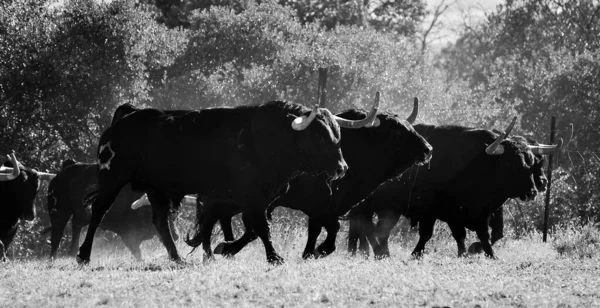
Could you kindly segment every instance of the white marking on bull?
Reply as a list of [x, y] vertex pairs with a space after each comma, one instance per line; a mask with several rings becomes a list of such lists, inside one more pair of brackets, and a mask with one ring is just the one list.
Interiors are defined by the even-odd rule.
[[107, 147], [111, 154], [111, 156], [106, 163], [102, 163], [99, 158], [98, 160], [98, 164], [101, 170], [105, 169], [110, 170], [110, 164], [112, 160], [116, 155], [116, 154], [112, 149], [110, 145], [110, 140], [109, 142], [105, 144], [100, 146], [100, 150], [99, 153], [101, 154], [104, 150]]

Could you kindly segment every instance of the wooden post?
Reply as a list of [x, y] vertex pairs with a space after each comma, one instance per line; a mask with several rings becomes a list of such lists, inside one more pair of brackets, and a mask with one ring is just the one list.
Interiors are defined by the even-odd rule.
[[318, 70], [319, 74], [318, 89], [318, 99], [317, 103], [319, 107], [324, 108], [326, 108], [326, 97], [327, 89], [326, 91], [327, 77], [327, 68], [319, 68]]
[[[547, 238], [548, 221], [549, 217], [550, 203], [550, 198], [552, 178], [553, 162], [553, 158], [554, 154], [550, 154], [548, 158], [548, 173], [547, 177], [548, 179], [548, 183], [545, 200], [545, 211], [544, 215], [543, 236], [543, 242], [546, 242]], [[551, 121], [551, 125], [550, 144], [554, 144], [556, 130], [555, 132], [556, 116], [552, 116]]]

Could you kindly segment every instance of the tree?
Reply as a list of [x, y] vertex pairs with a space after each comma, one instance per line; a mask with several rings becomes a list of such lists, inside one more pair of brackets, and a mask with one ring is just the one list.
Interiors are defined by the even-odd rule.
[[100, 133], [110, 122], [112, 112], [118, 104], [126, 102], [138, 103], [149, 98], [148, 93], [152, 86], [146, 76], [170, 64], [182, 45], [177, 43], [184, 37], [176, 32], [170, 32], [163, 26], [156, 25], [149, 14], [145, 13], [122, 1], [114, 1], [107, 5], [99, 4], [93, 1], [68, 1], [61, 7], [47, 8], [45, 4], [38, 1], [26, 0], [1, 5], [0, 28], [4, 32], [0, 39], [0, 114], [4, 125], [0, 127], [0, 152], [15, 149], [27, 164], [41, 168], [56, 168], [63, 157], [70, 157], [80, 161], [92, 161], [96, 143]]

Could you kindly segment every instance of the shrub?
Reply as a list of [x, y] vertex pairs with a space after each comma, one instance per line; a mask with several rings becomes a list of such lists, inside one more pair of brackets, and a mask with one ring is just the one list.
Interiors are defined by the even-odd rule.
[[552, 243], [553, 248], [562, 256], [584, 258], [591, 258], [600, 254], [600, 224], [589, 222], [584, 224], [580, 224], [575, 222], [570, 222], [554, 229], [554, 237]]

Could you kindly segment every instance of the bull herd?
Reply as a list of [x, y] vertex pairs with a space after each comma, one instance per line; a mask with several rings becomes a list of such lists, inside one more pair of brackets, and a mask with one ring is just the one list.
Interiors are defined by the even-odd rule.
[[[308, 216], [308, 239], [302, 258], [324, 257], [334, 252], [341, 216], [349, 219], [348, 251], [369, 254], [371, 246], [376, 257], [389, 256], [388, 239], [392, 228], [403, 215], [419, 228], [419, 240], [411, 255], [421, 257], [438, 219], [447, 223], [457, 243], [459, 257], [468, 254], [465, 245], [466, 229], [476, 231], [479, 241], [468, 249], [483, 250], [488, 257], [494, 258], [492, 246], [502, 235], [502, 204], [511, 197], [529, 202], [546, 189], [547, 181], [543, 172], [544, 156], [560, 150], [562, 143], [547, 146], [510, 133], [516, 121], [516, 116], [504, 132], [451, 125], [438, 126], [423, 124], [412, 125], [417, 116], [418, 102], [415, 97], [413, 113], [405, 120], [392, 113], [378, 111], [380, 96], [377, 92], [372, 110], [351, 109], [336, 115], [324, 108], [274, 101], [259, 105], [197, 110], [172, 110], [138, 109], [129, 104], [120, 105], [115, 112], [111, 126], [102, 133], [97, 150], [97, 160], [93, 163], [78, 163], [66, 160], [57, 175], [38, 172], [19, 163], [14, 153], [0, 159], [0, 215], [1, 258], [5, 259], [6, 250], [16, 233], [19, 219], [31, 220], [35, 217], [34, 202], [41, 179], [51, 178], [47, 194], [47, 207], [51, 222], [51, 258], [56, 257], [59, 244], [68, 221], [72, 218], [73, 237], [69, 251], [81, 263], [89, 263], [95, 233], [98, 227], [116, 232], [135, 257], [141, 259], [140, 242], [157, 234], [173, 261], [181, 260], [173, 239], [178, 236], [172, 227], [172, 215], [184, 200], [197, 206], [196, 221], [184, 242], [195, 248], [202, 245], [205, 261], [214, 258], [212, 253], [233, 256], [257, 237], [262, 240], [268, 262], [278, 264], [283, 262], [272, 244], [268, 221], [274, 208], [280, 206], [300, 210]], [[245, 233], [235, 241], [231, 228], [231, 217], [241, 212]], [[211, 248], [212, 229], [219, 221], [226, 241]], [[87, 224], [88, 230], [82, 245], [78, 248], [80, 231]], [[326, 239], [317, 246], [317, 239], [323, 227], [327, 232]]]

